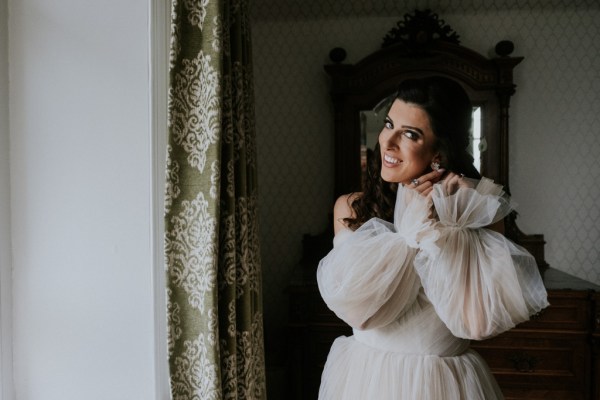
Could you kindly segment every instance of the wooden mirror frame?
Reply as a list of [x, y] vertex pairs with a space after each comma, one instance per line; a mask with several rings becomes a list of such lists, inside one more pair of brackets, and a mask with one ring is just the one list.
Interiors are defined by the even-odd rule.
[[[344, 64], [345, 49], [335, 48], [329, 53], [333, 63], [324, 67], [331, 78], [331, 94], [334, 107], [335, 129], [334, 149], [335, 163], [334, 196], [361, 190], [361, 175], [360, 152], [361, 148], [360, 111], [371, 109], [384, 98], [394, 94], [401, 80], [434, 75], [446, 76], [460, 83], [467, 92], [474, 105], [482, 106], [482, 131], [487, 142], [487, 150], [482, 153], [481, 174], [505, 186], [509, 192], [509, 104], [516, 87], [513, 81], [513, 69], [522, 61], [524, 57], [512, 57], [513, 43], [506, 41], [499, 42], [495, 48], [497, 57], [489, 58], [460, 45], [457, 34], [430, 10], [420, 11], [416, 10], [414, 14], [407, 14], [384, 38], [382, 48], [367, 56], [355, 64]], [[535, 257], [540, 267], [545, 267], [543, 235], [524, 235], [515, 224], [516, 212], [506, 218], [506, 236], [527, 248]]]

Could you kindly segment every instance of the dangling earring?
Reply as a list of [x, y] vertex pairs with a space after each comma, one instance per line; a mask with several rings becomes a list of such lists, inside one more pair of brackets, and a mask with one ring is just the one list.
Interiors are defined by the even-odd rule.
[[433, 161], [432, 160], [431, 166], [432, 170], [437, 171], [440, 169], [440, 163]]

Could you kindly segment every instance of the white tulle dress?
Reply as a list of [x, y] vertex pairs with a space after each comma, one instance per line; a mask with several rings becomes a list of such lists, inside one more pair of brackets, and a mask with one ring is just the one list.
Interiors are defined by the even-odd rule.
[[426, 199], [408, 187], [399, 187], [393, 224], [373, 218], [355, 231], [345, 230], [335, 236], [333, 249], [320, 263], [317, 274], [319, 289], [328, 307], [353, 328], [353, 336], [337, 338], [331, 348], [322, 376], [319, 399], [368, 400], [453, 400], [502, 399], [502, 395], [487, 365], [477, 353], [469, 348], [469, 340], [488, 338], [508, 330], [548, 305], [546, 292], [533, 257], [525, 250], [506, 239], [502, 234], [483, 228], [506, 216], [512, 208], [501, 187], [485, 177], [471, 188], [462, 188], [452, 195], [445, 193], [443, 185], [435, 184], [432, 199], [437, 218], [431, 219], [431, 208]]

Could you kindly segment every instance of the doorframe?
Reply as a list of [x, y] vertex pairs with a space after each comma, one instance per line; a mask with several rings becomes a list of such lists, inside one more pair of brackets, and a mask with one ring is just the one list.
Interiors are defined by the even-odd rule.
[[168, 133], [167, 122], [167, 104], [169, 73], [168, 69], [170, 34], [170, 11], [171, 1], [157, 0], [150, 0], [149, 32], [150, 38], [149, 60], [150, 80], [150, 103], [151, 153], [150, 157], [152, 176], [151, 217], [152, 257], [153, 271], [152, 275], [154, 298], [154, 325], [155, 367], [156, 400], [162, 400], [171, 399], [169, 379], [167, 340], [167, 308], [164, 245], [164, 199], [166, 176], [166, 149]]

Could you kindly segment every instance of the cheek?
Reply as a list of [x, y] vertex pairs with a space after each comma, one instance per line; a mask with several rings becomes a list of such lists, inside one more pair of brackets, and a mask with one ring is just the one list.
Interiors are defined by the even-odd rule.
[[400, 147], [404, 157], [412, 159], [417, 159], [423, 155], [423, 148], [414, 142], [409, 140], [404, 140], [400, 142]]
[[420, 161], [427, 162], [428, 158], [431, 158], [432, 153], [430, 148], [426, 146], [420, 145], [414, 142], [406, 140], [408, 141], [402, 141], [401, 148], [405, 156], [405, 157], [409, 157], [414, 161]]
[[378, 141], [381, 148], [383, 148], [385, 143], [389, 140], [388, 135], [386, 135], [385, 131], [381, 131], [378, 136]]

